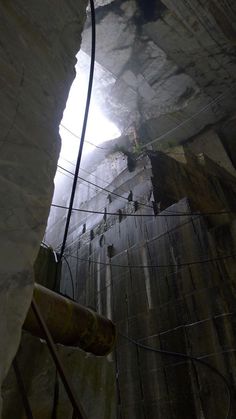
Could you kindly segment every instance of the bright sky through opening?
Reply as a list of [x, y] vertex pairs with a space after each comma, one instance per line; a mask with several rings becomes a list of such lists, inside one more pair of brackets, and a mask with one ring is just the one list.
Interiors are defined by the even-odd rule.
[[[62, 141], [62, 145], [60, 157], [74, 162], [76, 161], [79, 147], [79, 140], [66, 130], [63, 126], [67, 128], [80, 137], [82, 128], [87, 93], [89, 73], [89, 68], [83, 70], [76, 64], [76, 77], [72, 85], [67, 102], [60, 128], [60, 133]], [[94, 93], [92, 92], [88, 121], [85, 140], [97, 145], [109, 140], [119, 137], [121, 133], [114, 123], [108, 120], [98, 105]], [[83, 155], [94, 150], [94, 146], [84, 142]], [[84, 53], [77, 55], [78, 60], [83, 59]], [[96, 71], [96, 64], [95, 66], [95, 73]]]

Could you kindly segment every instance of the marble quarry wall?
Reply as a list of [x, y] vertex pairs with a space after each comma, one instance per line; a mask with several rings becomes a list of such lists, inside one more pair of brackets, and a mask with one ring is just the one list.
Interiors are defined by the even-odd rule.
[[[224, 374], [230, 384], [232, 392], [233, 410], [236, 386], [235, 329], [235, 312], [236, 306], [235, 283], [236, 263], [235, 222], [236, 184], [235, 177], [206, 156], [196, 157], [186, 155], [186, 163], [181, 163], [163, 153], [150, 152], [149, 156], [140, 156], [135, 169], [131, 172], [123, 165], [122, 155], [113, 157], [118, 159], [113, 180], [107, 188], [121, 196], [111, 195], [110, 201], [105, 193], [97, 191], [97, 196], [104, 214], [92, 214], [87, 217], [85, 229], [82, 214], [76, 215], [66, 253], [67, 260], [71, 267], [77, 301], [114, 320], [118, 331], [118, 341], [113, 357], [116, 367], [117, 408], [115, 418], [156, 419], [223, 418], [228, 407], [228, 390], [220, 377], [206, 367], [195, 362], [163, 355], [140, 348], [128, 340], [128, 336], [144, 345], [163, 350], [184, 353], [204, 360]], [[66, 264], [62, 266], [61, 292], [72, 295], [71, 279]], [[83, 206], [91, 209], [94, 198], [90, 196]], [[153, 200], [160, 212], [154, 217]], [[98, 182], [99, 165], [94, 172]], [[210, 212], [217, 212], [212, 215], [205, 215]], [[108, 214], [116, 211], [117, 215]], [[128, 200], [131, 191], [132, 199]]]
[[[109, 419], [156, 419], [223, 418], [228, 406], [228, 394], [224, 383], [209, 370], [197, 363], [163, 356], [142, 349], [127, 339], [128, 335], [142, 344], [199, 357], [220, 370], [227, 378], [235, 400], [236, 373], [235, 348], [235, 206], [235, 80], [236, 7], [234, 0], [158, 0], [149, 2], [141, 0], [97, 0], [97, 59], [104, 77], [96, 93], [107, 116], [119, 126], [123, 137], [109, 145], [104, 153], [95, 152], [87, 159], [85, 180], [79, 179], [75, 206], [99, 213], [73, 212], [66, 255], [72, 270], [76, 299], [115, 321], [119, 332], [116, 350], [111, 358], [98, 361], [64, 348], [59, 348], [84, 400], [90, 418], [96, 419], [96, 415]], [[53, 181], [60, 149], [59, 126], [71, 84], [75, 76], [74, 67], [86, 15], [87, 0], [47, 1], [0, 0], [0, 114], [1, 126], [0, 153], [0, 319], [0, 386], [5, 378], [20, 342], [21, 328], [31, 300], [34, 278], [33, 267], [45, 230], [53, 193]], [[38, 417], [50, 417], [55, 386], [55, 371], [42, 343], [24, 336], [20, 360], [23, 370], [27, 364], [29, 350], [36, 353], [33, 375], [26, 375], [30, 397]], [[56, 249], [60, 248], [67, 211], [55, 208], [51, 210], [45, 239]], [[4, 418], [16, 416], [19, 404], [13, 405], [16, 393], [11, 370], [5, 384]], [[57, 204], [67, 205], [72, 176], [54, 195]], [[72, 285], [67, 267], [63, 262], [61, 291], [72, 297]], [[82, 45], [83, 52], [89, 52], [91, 29], [89, 19], [85, 26]], [[61, 389], [62, 396], [58, 406], [58, 417], [64, 418], [69, 405]], [[97, 411], [89, 400], [100, 400], [104, 396]], [[42, 392], [42, 404], [36, 400], [39, 386]], [[116, 409], [115, 413], [114, 384], [116, 384]], [[203, 215], [213, 211], [225, 214]], [[85, 380], [79, 381], [79, 370]]]

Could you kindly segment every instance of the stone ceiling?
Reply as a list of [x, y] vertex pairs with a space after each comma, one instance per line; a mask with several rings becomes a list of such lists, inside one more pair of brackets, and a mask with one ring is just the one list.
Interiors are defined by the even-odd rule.
[[[96, 94], [100, 99], [101, 105], [110, 119], [115, 122], [125, 134], [135, 127], [144, 144], [156, 139], [176, 144], [187, 139], [207, 126], [215, 123], [235, 110], [236, 52], [236, 4], [234, 0], [125, 0], [96, 0], [97, 46], [96, 59], [106, 74], [107, 82], [103, 79], [100, 90], [96, 87]], [[82, 49], [89, 54], [91, 37], [90, 19], [88, 20], [84, 31]], [[157, 146], [157, 140], [152, 145]]]

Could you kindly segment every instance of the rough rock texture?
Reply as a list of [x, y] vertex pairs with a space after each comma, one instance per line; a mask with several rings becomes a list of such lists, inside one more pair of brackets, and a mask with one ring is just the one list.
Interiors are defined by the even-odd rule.
[[[114, 80], [106, 88], [102, 87], [100, 93], [101, 103], [110, 118], [118, 124], [121, 129], [127, 131], [134, 127], [139, 131], [139, 136], [144, 144], [157, 139], [173, 143], [180, 142], [197, 133], [209, 124], [213, 124], [235, 109], [236, 78], [235, 51], [236, 36], [235, 27], [236, 6], [234, 1], [214, 0], [201, 1], [183, 0], [162, 0], [146, 2], [142, 0], [118, 0], [114, 2], [100, 2], [97, 11], [97, 60]], [[90, 29], [88, 22], [83, 38], [82, 48], [89, 53]], [[157, 141], [151, 145], [156, 146]]]
[[[34, 419], [51, 419], [56, 410], [56, 419], [63, 419], [72, 417], [72, 407], [60, 378], [57, 380], [55, 365], [45, 342], [23, 331], [19, 349], [16, 356], [17, 363], [33, 415]], [[116, 399], [115, 372], [115, 366], [110, 357], [100, 357], [84, 352], [78, 348], [57, 345], [59, 356], [69, 379], [70, 384], [83, 407], [89, 419], [95, 419], [99, 418], [108, 419], [115, 418]], [[15, 418], [20, 419], [25, 419], [26, 415], [15, 372], [12, 366], [2, 386], [3, 405], [2, 418], [7, 419]], [[35, 282], [52, 289], [54, 286], [56, 266], [55, 255], [51, 249], [41, 245], [38, 256], [34, 265]], [[56, 395], [57, 383], [59, 387], [58, 400]]]
[[[102, 219], [105, 209], [115, 212], [122, 209], [122, 203], [126, 204], [129, 193], [130, 182], [122, 186], [122, 178], [121, 173], [129, 173], [129, 179], [133, 179], [132, 184], [134, 194], [133, 199], [139, 200], [140, 193], [147, 197], [151, 192], [152, 186], [146, 183], [143, 185], [143, 180], [129, 172], [129, 156], [133, 156], [135, 162], [135, 147], [140, 152], [139, 146], [131, 143], [131, 137], [127, 136], [101, 144], [101, 149], [95, 150], [84, 158], [82, 162], [74, 204], [74, 208], [78, 208], [81, 212], [73, 211], [70, 227], [68, 245], [72, 241], [77, 240], [77, 235], [83, 231], [92, 229]], [[176, 160], [185, 163], [190, 159], [204, 163], [208, 158], [235, 177], [236, 171], [229, 152], [234, 150], [234, 139], [233, 128], [234, 120], [222, 125], [222, 129], [229, 131], [231, 136], [228, 148], [225, 148], [226, 136], [221, 138], [215, 130], [209, 129], [191, 138], [180, 146], [168, 148], [168, 144], [163, 144], [162, 151]], [[62, 241], [67, 210], [61, 208], [51, 207], [45, 238], [47, 242], [55, 248], [59, 248]], [[74, 174], [61, 171], [55, 178], [55, 188], [53, 200], [54, 204], [69, 206], [69, 192]], [[124, 197], [118, 200], [116, 195], [111, 195], [112, 204], [109, 203], [109, 190]], [[101, 210], [102, 214], [93, 215], [82, 211], [83, 209], [91, 211]], [[63, 165], [66, 170], [73, 170], [74, 166], [65, 161]], [[142, 163], [138, 159], [137, 168], [142, 173]], [[208, 172], [203, 179], [198, 180], [208, 183]], [[174, 181], [179, 178], [178, 165]], [[198, 194], [203, 198], [201, 189]], [[146, 170], [149, 165], [146, 161]], [[193, 189], [190, 184], [189, 190]], [[213, 209], [215, 204], [211, 203]], [[128, 151], [133, 149], [133, 153]], [[175, 167], [172, 162], [171, 167]], [[201, 170], [202, 172], [202, 167], [198, 165]]]
[[[86, 353], [78, 349], [57, 345], [59, 356], [67, 372], [76, 394], [86, 413], [89, 419], [111, 419], [115, 418], [116, 397], [114, 364], [105, 357], [97, 357]], [[54, 403], [54, 395], [56, 379], [56, 369], [46, 344], [37, 339], [23, 332], [23, 337], [17, 357], [18, 366], [26, 389], [34, 419], [51, 419]], [[26, 417], [15, 375], [12, 367], [3, 386], [3, 408], [2, 419], [9, 419], [14, 418], [21, 419], [25, 419]], [[56, 405], [56, 419], [68, 419], [72, 417], [72, 409], [71, 404], [65, 391], [63, 385], [59, 378], [59, 387], [58, 402]], [[27, 368], [30, 363], [31, 368]]]
[[[116, 155], [117, 160], [113, 166], [109, 163], [110, 171], [107, 177], [108, 189], [119, 193], [123, 198], [111, 195], [111, 202], [103, 191], [91, 191], [91, 185], [87, 185], [87, 208], [93, 208], [94, 202], [106, 206], [107, 215], [92, 214], [85, 217], [86, 232], [83, 228], [82, 214], [74, 214], [67, 249], [67, 258], [71, 268], [76, 290], [76, 296], [82, 304], [88, 305], [114, 320], [118, 331], [137, 340], [142, 344], [168, 351], [177, 351], [201, 358], [217, 369], [226, 376], [232, 391], [232, 419], [235, 411], [236, 377], [236, 342], [235, 323], [236, 295], [235, 291], [236, 263], [235, 253], [236, 249], [235, 235], [236, 179], [208, 158], [194, 159], [186, 158], [186, 163], [182, 164], [161, 153], [151, 152], [151, 166], [148, 157], [138, 159], [136, 168], [131, 172], [125, 167], [122, 154]], [[116, 376], [118, 400], [116, 419], [216, 419], [225, 417], [228, 406], [228, 392], [221, 378], [204, 366], [182, 359], [163, 356], [137, 347], [119, 334], [114, 356], [116, 363]], [[65, 263], [62, 270], [62, 291], [71, 294], [71, 285], [68, 269]], [[119, 210], [136, 214], [140, 217], [109, 216], [108, 211]], [[154, 218], [152, 204], [152, 185], [157, 206], [163, 210], [160, 215]], [[202, 212], [223, 209], [230, 212], [223, 215], [205, 217]], [[134, 199], [142, 203], [136, 212], [132, 201], [126, 202], [131, 190]], [[102, 182], [99, 165], [93, 173], [98, 184]], [[107, 170], [108, 159], [100, 166]], [[83, 198], [86, 193], [84, 183]], [[144, 265], [141, 269], [136, 265]], [[197, 211], [198, 215], [190, 214]]]
[[40, 249], [38, 255], [34, 264], [34, 271], [35, 281], [43, 286], [53, 290], [54, 285], [58, 267], [55, 259], [55, 255], [52, 250], [41, 244]]
[[199, 155], [203, 153], [234, 176], [236, 175], [236, 170], [231, 160], [229, 151], [224, 146], [224, 144], [219, 136], [216, 131], [212, 130], [208, 130], [193, 138], [184, 145], [184, 150], [189, 151], [195, 155]]
[[[120, 151], [114, 152], [113, 153], [110, 148], [108, 154], [95, 151], [88, 156], [86, 164], [84, 163], [83, 167], [85, 171], [80, 172], [81, 177], [78, 181], [78, 187], [75, 195], [74, 208], [79, 208], [81, 212], [73, 211], [69, 230], [68, 245], [73, 241], [78, 239], [78, 235], [84, 230], [89, 231], [104, 219], [105, 208], [109, 211], [115, 213], [121, 209], [128, 203], [127, 198], [130, 192], [130, 187], [132, 184], [133, 194], [133, 199], [137, 201], [142, 194], [147, 198], [152, 190], [152, 184], [146, 180], [148, 173], [148, 160], [146, 161], [147, 167], [145, 179], [143, 176], [143, 161], [137, 162], [135, 176], [129, 169], [129, 157]], [[59, 248], [62, 241], [67, 210], [60, 208], [52, 207], [49, 216], [45, 239], [49, 244], [55, 248]], [[64, 178], [61, 184], [56, 185], [53, 201], [56, 204], [67, 206], [69, 198], [68, 191], [71, 185], [72, 176]], [[102, 211], [98, 215], [83, 213], [83, 209], [91, 211]], [[127, 185], [122, 185], [122, 174], [127, 173]], [[112, 194], [109, 198], [109, 191], [115, 192]], [[133, 202], [130, 203], [131, 207], [133, 207]], [[121, 200], [118, 196], [121, 195]], [[128, 210], [130, 209], [128, 204]]]
[[32, 267], [45, 229], [53, 188], [53, 182], [60, 145], [58, 129], [70, 86], [74, 77], [75, 56], [80, 46], [81, 33], [85, 17], [86, 0], [70, 1], [28, 1], [18, 0], [10, 1], [0, 0], [0, 65], [1, 69], [0, 84], [0, 114], [1, 128], [0, 151], [0, 192], [1, 196], [0, 215], [0, 332], [1, 339], [0, 358], [0, 385], [8, 370], [19, 343], [21, 327], [30, 303], [33, 284]]
[[[197, 159], [195, 156], [187, 156], [187, 164], [181, 164], [170, 157], [162, 153], [150, 153], [150, 158], [152, 163], [153, 181], [153, 192], [156, 202], [160, 204], [160, 208], [163, 209], [185, 196], [190, 200], [192, 209], [196, 211], [207, 212], [214, 212], [227, 210], [234, 211], [236, 206], [236, 198], [235, 194], [236, 188], [236, 181], [235, 177], [231, 175], [202, 153]], [[224, 217], [219, 216], [224, 222]], [[197, 188], [197, 185], [205, 186]]]

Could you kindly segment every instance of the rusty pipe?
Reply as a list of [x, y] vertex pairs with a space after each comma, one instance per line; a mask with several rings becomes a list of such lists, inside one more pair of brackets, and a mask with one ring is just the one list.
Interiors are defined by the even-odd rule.
[[[116, 337], [115, 326], [110, 320], [98, 314], [92, 310], [77, 303], [38, 284], [35, 283], [33, 297], [39, 307], [45, 322], [50, 332], [55, 343], [71, 346], [77, 346], [87, 352], [100, 356], [104, 356], [111, 352], [114, 346]], [[31, 306], [24, 323], [23, 329], [40, 338], [44, 338], [41, 327], [38, 323]]]

